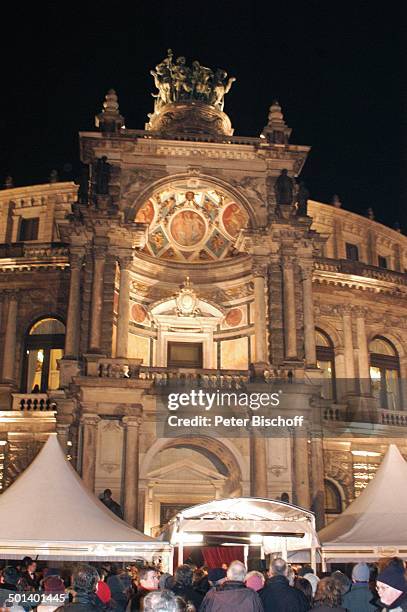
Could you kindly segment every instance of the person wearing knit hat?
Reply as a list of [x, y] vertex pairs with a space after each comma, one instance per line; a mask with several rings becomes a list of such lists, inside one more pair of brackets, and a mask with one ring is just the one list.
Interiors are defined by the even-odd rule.
[[245, 582], [246, 586], [256, 591], [256, 592], [263, 588], [265, 583], [265, 579], [262, 573], [257, 571], [250, 571], [246, 576]]
[[353, 567], [352, 574], [352, 584], [351, 588], [344, 596], [342, 602], [344, 607], [345, 607], [351, 612], [374, 612], [377, 608], [372, 601], [373, 599], [373, 594], [369, 587], [369, 583], [370, 571], [369, 566], [365, 563], [358, 563]]
[[305, 579], [309, 581], [311, 585], [313, 597], [314, 597], [316, 592], [319, 579], [314, 573], [307, 573], [302, 577]]
[[386, 606], [383, 611], [384, 612], [390, 611], [395, 612], [403, 612], [407, 611], [407, 582], [403, 568], [390, 565], [380, 572], [377, 577], [377, 589], [381, 602]]

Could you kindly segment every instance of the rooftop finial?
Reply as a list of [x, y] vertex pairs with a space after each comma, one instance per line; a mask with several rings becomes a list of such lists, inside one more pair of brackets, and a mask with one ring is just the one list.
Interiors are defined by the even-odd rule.
[[110, 89], [106, 95], [104, 100], [102, 112], [95, 117], [95, 124], [103, 133], [117, 133], [124, 125], [124, 118], [120, 115], [118, 99], [117, 95], [114, 89]]
[[3, 188], [5, 189], [9, 189], [14, 187], [14, 182], [13, 178], [9, 175], [7, 175], [4, 180]]
[[275, 99], [269, 109], [268, 123], [263, 130], [261, 136], [267, 139], [268, 142], [275, 144], [288, 144], [291, 133], [292, 130], [285, 123], [281, 107], [278, 101]]
[[332, 202], [331, 202], [333, 206], [337, 208], [341, 208], [342, 207], [342, 203], [339, 195], [338, 194], [334, 194], [332, 198]]

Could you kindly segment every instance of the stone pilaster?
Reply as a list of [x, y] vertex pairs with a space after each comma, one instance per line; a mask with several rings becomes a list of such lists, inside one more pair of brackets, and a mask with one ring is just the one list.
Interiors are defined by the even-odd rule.
[[255, 319], [254, 323], [255, 335], [255, 362], [259, 364], [268, 362], [266, 335], [266, 283], [265, 278], [267, 274], [267, 265], [256, 258], [253, 263], [254, 290], [255, 306]]
[[96, 461], [97, 439], [97, 434], [98, 424], [101, 420], [98, 415], [89, 413], [82, 414], [81, 422], [83, 434], [82, 435], [82, 478], [86, 486], [94, 493], [95, 481]]
[[15, 364], [16, 358], [17, 319], [18, 309], [18, 290], [6, 290], [7, 302], [7, 311], [3, 352], [2, 382], [10, 384], [15, 384], [16, 380]]
[[304, 331], [304, 339], [305, 361], [307, 367], [316, 367], [316, 352], [315, 329], [313, 295], [312, 284], [313, 264], [310, 262], [308, 263], [301, 264], [301, 271], [303, 295], [303, 309]]
[[360, 386], [360, 391], [362, 395], [370, 395], [370, 373], [369, 352], [367, 339], [365, 317], [366, 319], [367, 309], [363, 307], [355, 307], [354, 309], [356, 321], [356, 327], [358, 351], [358, 363]]
[[77, 359], [79, 351], [79, 337], [80, 315], [81, 275], [81, 271], [84, 253], [83, 251], [73, 250], [70, 254], [70, 271], [71, 269], [70, 280], [69, 296], [65, 345], [65, 359]]
[[317, 530], [321, 529], [325, 523], [325, 494], [324, 471], [324, 457], [322, 436], [318, 434], [311, 438], [311, 469], [312, 495], [311, 506], [316, 516], [316, 524]]
[[254, 497], [267, 498], [268, 494], [267, 463], [266, 450], [266, 442], [264, 436], [257, 434], [252, 434], [251, 443], [251, 490]]
[[294, 257], [290, 256], [284, 256], [282, 260], [283, 280], [284, 323], [285, 351], [285, 356], [286, 360], [298, 360], [297, 349], [296, 307], [295, 296]]
[[116, 346], [116, 357], [127, 358], [128, 356], [128, 339], [129, 329], [130, 289], [130, 271], [133, 260], [133, 257], [129, 256], [123, 256], [119, 258], [120, 268], [120, 278], [119, 301], [117, 327]]
[[308, 439], [304, 432], [294, 432], [294, 480], [295, 484], [294, 488], [297, 506], [309, 509], [310, 507], [310, 493], [309, 470], [308, 447]]
[[125, 430], [125, 456], [124, 479], [124, 516], [126, 521], [131, 525], [136, 526], [137, 522], [138, 508], [139, 467], [139, 431], [142, 420], [141, 416], [125, 416], [122, 420]]
[[93, 251], [94, 261], [93, 271], [92, 290], [91, 312], [89, 346], [89, 351], [95, 353], [101, 353], [101, 347], [102, 326], [103, 308], [104, 274], [106, 254], [106, 249], [102, 246], [95, 246]]

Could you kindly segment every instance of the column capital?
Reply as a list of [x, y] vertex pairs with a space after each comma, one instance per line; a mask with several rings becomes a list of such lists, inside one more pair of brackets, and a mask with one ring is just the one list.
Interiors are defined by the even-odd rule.
[[254, 277], [265, 277], [267, 276], [268, 268], [268, 263], [267, 258], [263, 256], [264, 257], [253, 257], [252, 262], [252, 273]]
[[283, 254], [281, 257], [281, 264], [282, 268], [291, 268], [295, 265], [296, 259], [295, 255], [291, 254]]
[[142, 422], [142, 417], [140, 416], [126, 416], [122, 418], [122, 421], [124, 428], [138, 428], [141, 426]]
[[351, 315], [353, 310], [352, 305], [348, 304], [341, 304], [337, 306], [338, 313], [342, 315]]
[[81, 248], [71, 248], [69, 254], [69, 258], [70, 266], [71, 270], [76, 269], [76, 270], [81, 269], [81, 268], [85, 254], [85, 249]]
[[104, 260], [106, 257], [107, 251], [107, 247], [104, 245], [93, 245], [92, 250], [94, 259]]
[[315, 266], [313, 261], [300, 261], [299, 264], [302, 280], [307, 280], [312, 277], [314, 269]]
[[130, 270], [132, 266], [134, 260], [134, 256], [129, 254], [122, 254], [118, 253], [117, 258], [120, 268], [121, 271], [126, 270]]
[[82, 415], [80, 420], [81, 424], [86, 425], [97, 426], [100, 421], [101, 421], [101, 417], [98, 415], [90, 413], [86, 413]]
[[4, 296], [6, 296], [9, 300], [13, 300], [17, 301], [21, 291], [21, 289], [17, 288], [8, 288], [4, 290]]
[[358, 306], [353, 306], [352, 309], [355, 314], [357, 318], [366, 318], [367, 315], [369, 311], [368, 307], [364, 306], [362, 306], [356, 305]]

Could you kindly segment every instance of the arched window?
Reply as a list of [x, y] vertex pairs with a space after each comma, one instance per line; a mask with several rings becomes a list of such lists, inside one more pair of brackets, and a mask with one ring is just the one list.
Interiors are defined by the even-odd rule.
[[340, 492], [338, 488], [332, 481], [326, 479], [324, 480], [325, 486], [325, 514], [340, 514], [342, 511], [342, 501]]
[[370, 376], [372, 384], [373, 395], [379, 399], [381, 408], [392, 410], [398, 410], [400, 407], [399, 360], [397, 352], [392, 343], [383, 337], [377, 336], [369, 343], [370, 363]]
[[335, 371], [334, 354], [334, 349], [332, 341], [326, 333], [317, 328], [315, 331], [317, 366], [322, 370], [325, 383], [323, 386], [323, 394], [326, 399], [336, 399]]
[[65, 340], [65, 326], [61, 321], [55, 318], [45, 318], [38, 321], [31, 326], [26, 336], [25, 341], [23, 376], [23, 390], [26, 392], [45, 392], [48, 390], [54, 390], [59, 388], [59, 377], [58, 360], [62, 358]]

